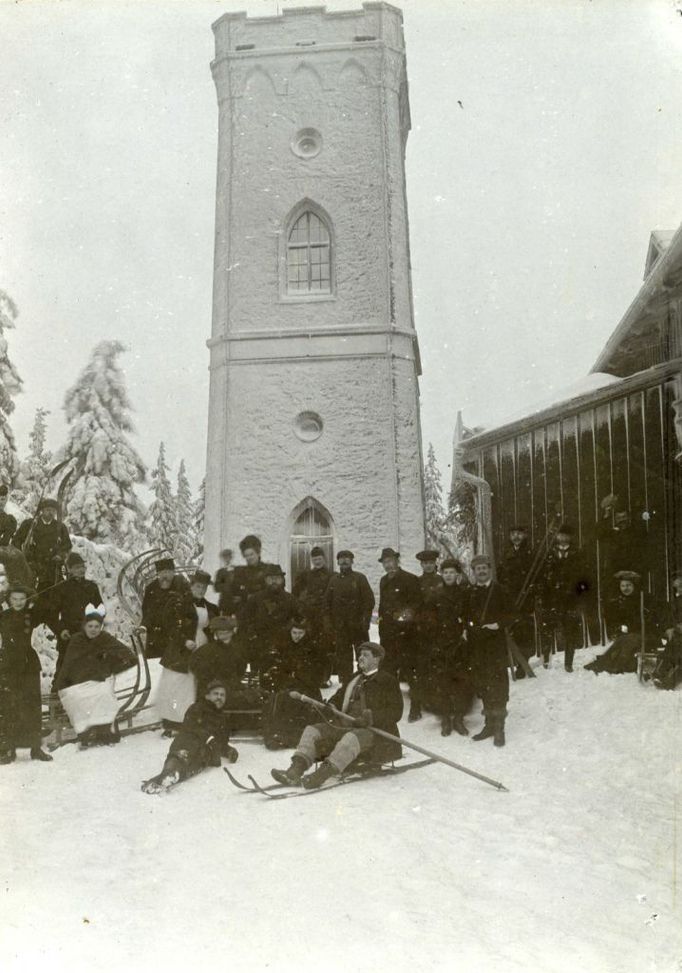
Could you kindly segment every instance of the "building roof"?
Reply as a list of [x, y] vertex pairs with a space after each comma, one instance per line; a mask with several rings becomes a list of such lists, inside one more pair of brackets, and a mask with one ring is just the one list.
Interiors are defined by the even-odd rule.
[[662, 230], [658, 229], [652, 231], [650, 238], [645, 265], [644, 279], [646, 279], [657, 261], [669, 247], [675, 235], [676, 230]]
[[[682, 225], [675, 231], [653, 231], [650, 240], [647, 262], [648, 271], [638, 293], [604, 347], [593, 367], [591, 372], [608, 371], [612, 366], [612, 361], [619, 348], [643, 321], [654, 302], [665, 296], [669, 290], [682, 276]], [[649, 266], [649, 257], [652, 253], [652, 248], [659, 253]]]

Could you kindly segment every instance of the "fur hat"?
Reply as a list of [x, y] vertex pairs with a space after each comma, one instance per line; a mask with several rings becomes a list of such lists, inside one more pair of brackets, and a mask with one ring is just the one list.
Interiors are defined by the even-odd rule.
[[67, 568], [79, 565], [85, 565], [85, 562], [83, 558], [79, 553], [75, 551], [71, 551], [67, 557], [65, 562]]
[[225, 681], [219, 678], [214, 678], [209, 681], [206, 687], [205, 695], [212, 691], [214, 689], [221, 688], [226, 691], [227, 689], [227, 685]]
[[263, 571], [263, 576], [267, 578], [268, 577], [276, 576], [283, 577], [286, 575], [279, 564], [266, 564]]
[[165, 557], [167, 558], [162, 558], [154, 562], [154, 567], [157, 572], [167, 571], [175, 571], [175, 567], [176, 567], [174, 559], [171, 557]]
[[324, 556], [325, 554], [324, 550], [318, 546], [316, 546], [311, 549], [310, 554], [311, 557]]
[[242, 554], [248, 549], [253, 549], [260, 553], [262, 545], [260, 539], [254, 535], [246, 535], [239, 543], [239, 547]]
[[59, 505], [56, 499], [50, 498], [44, 498], [40, 503], [38, 507], [38, 512], [39, 512], [45, 509], [53, 509], [58, 512]]
[[461, 563], [457, 560], [453, 558], [448, 558], [442, 561], [440, 566], [441, 572], [447, 568], [454, 568], [457, 572], [462, 573], [462, 567]]

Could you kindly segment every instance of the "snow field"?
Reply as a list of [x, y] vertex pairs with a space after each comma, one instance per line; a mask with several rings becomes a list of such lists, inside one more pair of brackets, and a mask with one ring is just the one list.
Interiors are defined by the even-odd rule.
[[[506, 784], [507, 794], [439, 764], [389, 780], [364, 782], [281, 803], [236, 791], [222, 772], [213, 769], [159, 798], [140, 793], [140, 780], [159, 771], [168, 745], [156, 731], [126, 738], [118, 747], [79, 752], [71, 745], [58, 751], [51, 766], [21, 760], [0, 770], [2, 891], [0, 968], [9, 973], [26, 973], [41, 966], [53, 973], [139, 973], [155, 970], [307, 971], [458, 970], [476, 973], [667, 973], [682, 970], [682, 934], [679, 874], [681, 694], [640, 687], [633, 676], [596, 676], [580, 669], [568, 676], [557, 659], [550, 670], [513, 685], [505, 749], [459, 737], [441, 738], [435, 715], [401, 728], [405, 736]], [[269, 767], [287, 765], [289, 751], [270, 753], [256, 742], [240, 742], [236, 776], [269, 782]], [[478, 712], [466, 718], [474, 733], [482, 723]], [[578, 665], [595, 653], [578, 653]], [[421, 758], [405, 749], [405, 761]]]

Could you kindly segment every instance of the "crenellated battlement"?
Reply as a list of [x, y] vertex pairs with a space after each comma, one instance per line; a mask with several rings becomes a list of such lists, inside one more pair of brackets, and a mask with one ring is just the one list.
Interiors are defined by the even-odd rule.
[[250, 18], [245, 12], [226, 13], [213, 24], [217, 59], [223, 56], [296, 48], [307, 49], [318, 47], [349, 45], [361, 46], [378, 41], [400, 51], [404, 50], [401, 9], [384, 2], [365, 2], [359, 10], [330, 11], [324, 6], [305, 6], [284, 9], [280, 15]]

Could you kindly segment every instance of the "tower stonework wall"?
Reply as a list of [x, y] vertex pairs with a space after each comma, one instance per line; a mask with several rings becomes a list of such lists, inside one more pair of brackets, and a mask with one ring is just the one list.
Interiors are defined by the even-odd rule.
[[[263, 538], [265, 560], [279, 560], [288, 575], [293, 515], [300, 503], [310, 496], [330, 514], [335, 547], [353, 547], [357, 567], [376, 581], [378, 549], [388, 544], [401, 548], [407, 567], [424, 541], [418, 390], [419, 356], [413, 322], [404, 162], [409, 116], [401, 13], [386, 3], [364, 3], [362, 10], [327, 13], [323, 8], [286, 9], [279, 17], [251, 18], [228, 13], [215, 24], [216, 56], [212, 66], [219, 104], [219, 127], [213, 315], [206, 498], [206, 552], [212, 560], [221, 546], [234, 547], [243, 535], [253, 531]], [[292, 222], [307, 210], [319, 216], [331, 230], [331, 293], [291, 294], [287, 288], [287, 242]], [[317, 439], [301, 437], [300, 416], [318, 416], [323, 428]], [[301, 155], [299, 137], [312, 131], [317, 153]]]

